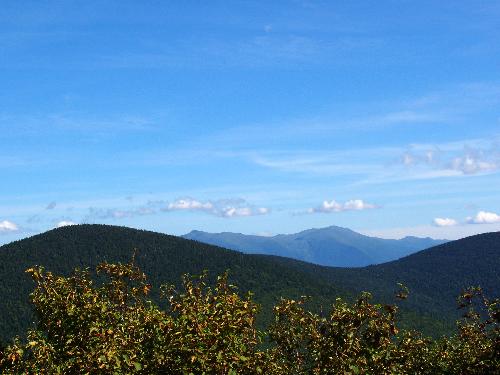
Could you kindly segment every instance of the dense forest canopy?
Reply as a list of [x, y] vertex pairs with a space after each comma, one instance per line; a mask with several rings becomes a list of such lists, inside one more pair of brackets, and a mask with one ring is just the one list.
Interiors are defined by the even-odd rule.
[[[77, 271], [69, 277], [57, 276], [37, 266], [28, 270], [36, 285], [32, 297], [37, 317], [37, 326], [28, 331], [26, 340], [18, 340], [0, 352], [0, 370], [6, 374], [65, 374], [69, 373], [136, 374], [436, 374], [492, 374], [500, 372], [500, 300], [486, 300], [480, 288], [470, 288], [461, 295], [459, 300], [465, 313], [455, 335], [437, 340], [428, 339], [416, 332], [398, 330], [396, 319], [398, 309], [396, 305], [373, 304], [369, 293], [363, 293], [352, 305], [338, 297], [327, 312], [316, 314], [304, 309], [303, 300], [281, 300], [274, 308], [274, 319], [268, 330], [262, 331], [255, 326], [258, 307], [249, 293], [243, 298], [224, 275], [218, 277], [214, 286], [208, 285], [206, 275], [199, 277], [184, 276], [181, 290], [169, 284], [161, 287], [163, 297], [168, 302], [165, 309], [160, 308], [148, 299], [152, 286], [133, 261], [128, 264], [100, 264], [96, 270], [104, 277], [101, 283], [94, 282], [89, 271]], [[403, 286], [397, 296], [402, 299], [407, 298], [407, 290]]]
[[[239, 286], [241, 292], [253, 291], [255, 302], [262, 306], [256, 320], [261, 329], [273, 321], [272, 307], [282, 298], [297, 299], [304, 295], [311, 296], [310, 306], [315, 312], [328, 307], [339, 296], [352, 303], [362, 291], [371, 291], [376, 302], [391, 303], [398, 283], [404, 283], [410, 290], [410, 297], [400, 305], [400, 323], [402, 327], [417, 329], [427, 335], [438, 336], [452, 333], [459, 314], [456, 309], [456, 297], [467, 286], [481, 286], [487, 295], [493, 298], [499, 296], [500, 233], [483, 234], [444, 244], [389, 263], [361, 268], [341, 268], [323, 267], [280, 257], [244, 254], [164, 234], [106, 225], [77, 225], [57, 229], [0, 247], [0, 339], [7, 344], [15, 335], [23, 335], [35, 319], [28, 297], [34, 286], [30, 276], [23, 271], [36, 265], [41, 265], [58, 275], [68, 275], [76, 268], [94, 268], [102, 261], [128, 263], [135, 247], [137, 251], [136, 263], [148, 275], [151, 284], [178, 283], [184, 273], [200, 274], [207, 269], [213, 283], [215, 275], [220, 275], [229, 269], [229, 281]], [[158, 306], [165, 307], [158, 291], [154, 288], [149, 295]]]

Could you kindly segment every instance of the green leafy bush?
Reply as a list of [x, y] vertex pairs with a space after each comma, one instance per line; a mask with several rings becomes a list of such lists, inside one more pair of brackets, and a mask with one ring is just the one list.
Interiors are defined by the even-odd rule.
[[[274, 322], [267, 332], [257, 330], [255, 322], [259, 307], [252, 301], [251, 293], [241, 298], [236, 288], [228, 283], [227, 273], [217, 278], [215, 285], [209, 285], [206, 274], [196, 277], [184, 276], [181, 290], [167, 285], [160, 287], [168, 306], [162, 310], [148, 299], [152, 288], [142, 272], [132, 262], [128, 264], [102, 264], [97, 267], [98, 278], [92, 278], [89, 270], [77, 271], [70, 277], [56, 276], [40, 267], [28, 269], [36, 285], [32, 298], [37, 316], [37, 327], [27, 332], [27, 341], [17, 339], [0, 351], [0, 371], [6, 374], [284, 374], [498, 374], [500, 367], [499, 302], [486, 300], [479, 288], [467, 289], [458, 300], [466, 312], [463, 320], [459, 322], [457, 335], [436, 340], [425, 338], [416, 332], [399, 332], [396, 323], [398, 306], [372, 303], [370, 294], [364, 292], [353, 305], [337, 299], [327, 314], [312, 313], [305, 308], [305, 299], [297, 301], [283, 299], [274, 309]], [[407, 298], [403, 289], [398, 297]]]

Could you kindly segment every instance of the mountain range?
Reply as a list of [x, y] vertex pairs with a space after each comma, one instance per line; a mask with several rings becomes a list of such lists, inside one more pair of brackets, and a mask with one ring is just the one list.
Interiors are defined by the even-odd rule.
[[259, 324], [266, 325], [272, 321], [272, 306], [282, 298], [298, 298], [304, 295], [311, 296], [312, 309], [327, 308], [338, 296], [352, 301], [362, 291], [372, 291], [375, 301], [393, 303], [398, 281], [404, 283], [410, 290], [410, 297], [401, 303], [401, 321], [404, 326], [418, 329], [426, 334], [434, 336], [451, 332], [455, 321], [460, 315], [456, 308], [455, 298], [464, 287], [481, 285], [489, 297], [500, 297], [500, 232], [483, 234], [445, 243], [388, 263], [357, 268], [326, 267], [279, 256], [247, 254], [170, 235], [122, 227], [102, 225], [75, 225], [56, 229], [0, 247], [0, 340], [6, 341], [25, 332], [35, 319], [29, 300], [34, 284], [24, 270], [35, 265], [41, 265], [57, 275], [68, 275], [75, 267], [92, 269], [101, 262], [129, 262], [135, 247], [137, 251], [136, 261], [154, 287], [151, 293], [152, 299], [161, 305], [159, 286], [165, 283], [180, 283], [183, 273], [200, 274], [207, 269], [212, 279], [229, 269], [231, 282], [238, 286], [241, 292], [253, 291], [255, 300], [262, 305]]
[[307, 230], [292, 234], [281, 234], [270, 237], [227, 232], [219, 233], [209, 233], [201, 231], [193, 231], [181, 237], [250, 254], [262, 254], [282, 256], [326, 266], [347, 267], [360, 267], [395, 260], [421, 250], [447, 242], [447, 240], [437, 240], [430, 238], [407, 237], [400, 239], [388, 239], [366, 236], [346, 228], [334, 226], [324, 228]]

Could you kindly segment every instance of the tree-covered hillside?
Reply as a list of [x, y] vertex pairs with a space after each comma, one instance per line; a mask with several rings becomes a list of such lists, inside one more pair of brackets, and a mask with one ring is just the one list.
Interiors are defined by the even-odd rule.
[[[32, 279], [23, 271], [35, 265], [41, 265], [56, 274], [68, 275], [75, 267], [94, 268], [102, 261], [115, 262], [128, 262], [137, 247], [137, 264], [149, 277], [153, 285], [178, 282], [184, 273], [199, 274], [208, 269], [211, 278], [230, 269], [230, 281], [238, 285], [243, 292], [250, 290], [255, 293], [255, 300], [263, 305], [261, 321], [268, 322], [271, 315], [271, 307], [282, 297], [296, 298], [308, 294], [316, 305], [329, 306], [338, 295], [351, 300], [362, 291], [372, 291], [377, 301], [393, 302], [397, 283], [401, 282], [410, 288], [410, 297], [401, 304], [404, 324], [421, 330], [428, 335], [450, 332], [458, 315], [455, 300], [462, 287], [479, 285], [483, 287], [487, 296], [495, 297], [499, 295], [500, 275], [500, 233], [478, 235], [432, 248], [394, 262], [361, 268], [341, 268], [323, 267], [280, 257], [260, 255], [249, 255], [173, 236], [121, 227], [98, 225], [79, 225], [60, 228], [0, 247], [0, 338], [7, 342], [13, 335], [23, 333], [33, 319], [28, 297], [33, 288]], [[158, 290], [153, 290], [151, 295], [154, 300], [158, 295]]]
[[[102, 263], [96, 268], [99, 283], [90, 271], [76, 271], [69, 277], [56, 275], [38, 266], [27, 270], [35, 284], [32, 301], [36, 314], [36, 326], [27, 331], [24, 339], [17, 338], [8, 346], [0, 349], [0, 372], [5, 375], [32, 374], [127, 374], [149, 375], [208, 374], [233, 375], [239, 374], [294, 375], [376, 374], [385, 375], [471, 375], [498, 374], [500, 369], [500, 300], [486, 299], [481, 288], [469, 288], [460, 294], [459, 303], [465, 319], [458, 321], [455, 333], [438, 339], [427, 338], [415, 331], [400, 330], [398, 306], [391, 304], [373, 304], [370, 293], [363, 293], [351, 304], [338, 297], [329, 308], [318, 313], [304, 308], [304, 299], [295, 300], [283, 299], [273, 308], [274, 322], [264, 331], [256, 326], [258, 308], [250, 293], [243, 297], [227, 279], [227, 273], [218, 277], [213, 287], [206, 283], [206, 274], [198, 277], [184, 277], [181, 289], [171, 285], [162, 286], [162, 299], [167, 303], [163, 309], [148, 298], [152, 287], [133, 259], [127, 264]], [[406, 299], [407, 292], [403, 286], [398, 293], [398, 299]]]
[[[338, 295], [346, 296], [342, 288], [320, 279], [316, 279], [315, 275], [298, 270], [291, 270], [289, 266], [276, 259], [248, 255], [168, 235], [122, 227], [99, 225], [80, 225], [60, 228], [0, 247], [0, 339], [6, 341], [16, 334], [21, 334], [33, 319], [29, 302], [29, 295], [34, 287], [25, 270], [35, 265], [40, 265], [57, 274], [68, 275], [75, 267], [84, 268], [94, 268], [101, 262], [128, 262], [137, 248], [137, 264], [148, 276], [152, 285], [179, 282], [184, 273], [199, 274], [208, 269], [211, 278], [230, 270], [230, 281], [238, 285], [244, 291], [250, 290], [255, 293], [256, 301], [269, 308], [264, 310], [264, 319], [271, 314], [270, 307], [279, 300], [281, 296], [297, 298], [302, 295], [311, 295], [317, 303], [327, 304]], [[158, 290], [152, 290], [153, 299], [158, 295]]]
[[[339, 268], [321, 267], [307, 264], [301, 265], [300, 269], [330, 282], [335, 285], [341, 285], [353, 295], [365, 290], [371, 291], [376, 298], [389, 303], [392, 299], [392, 294], [387, 292], [392, 290], [397, 283], [401, 282], [410, 289], [410, 297], [405, 303], [406, 307], [413, 313], [430, 315], [432, 319], [447, 317], [450, 324], [460, 316], [455, 307], [456, 296], [465, 288], [472, 286], [481, 286], [487, 296], [494, 297], [500, 296], [500, 232], [496, 232], [477, 235], [450, 242], [424, 250], [398, 260], [374, 266], [347, 269]], [[295, 269], [297, 264], [282, 258], [282, 262]], [[419, 329], [426, 330], [424, 326], [418, 326]], [[424, 320], [418, 323], [427, 324]]]

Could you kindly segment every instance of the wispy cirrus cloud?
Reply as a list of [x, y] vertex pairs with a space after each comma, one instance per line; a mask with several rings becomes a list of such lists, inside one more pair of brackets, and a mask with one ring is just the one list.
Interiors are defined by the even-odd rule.
[[285, 172], [307, 174], [322, 176], [333, 176], [350, 175], [355, 176], [363, 183], [420, 179], [431, 179], [435, 178], [477, 175], [500, 172], [500, 152], [499, 143], [496, 139], [499, 135], [493, 135], [489, 140], [485, 139], [467, 140], [429, 145], [412, 144], [409, 148], [401, 147], [384, 147], [331, 151], [333, 150], [320, 150], [310, 151], [306, 150], [265, 152], [258, 152], [248, 153], [247, 157], [256, 165]]
[[[264, 27], [264, 29], [250, 35], [223, 40], [216, 38], [207, 37], [205, 33], [172, 41], [167, 47], [165, 43], [150, 41], [149, 48], [138, 51], [117, 51], [111, 54], [101, 54], [86, 63], [95, 68], [172, 68], [213, 67], [224, 66], [254, 68], [280, 66], [294, 66], [298, 65], [317, 66], [326, 63], [340, 65], [355, 61], [353, 53], [369, 56], [370, 51], [381, 47], [383, 43], [380, 39], [364, 35], [340, 36], [331, 38], [327, 41], [310, 33], [302, 32], [273, 33], [272, 28]], [[74, 64], [80, 65], [81, 61]]]
[[[300, 173], [323, 175], [333, 175], [356, 174], [360, 175], [367, 174], [371, 174], [378, 169], [382, 169], [383, 166], [367, 159], [363, 160], [359, 157], [361, 153], [368, 156], [366, 150], [357, 153], [355, 149], [347, 152], [315, 151], [302, 151], [290, 152], [268, 153], [250, 156], [252, 162], [260, 166], [285, 172]], [[372, 150], [376, 153], [381, 150]]]
[[[6, 113], [0, 113], [0, 130], [6, 128], [16, 127], [16, 134], [21, 134], [24, 136], [33, 136], [37, 137], [41, 134], [87, 134], [90, 132], [95, 135], [102, 136], [116, 135], [116, 131], [132, 133], [157, 130], [157, 123], [161, 116], [151, 116], [147, 117], [142, 115], [128, 114], [109, 114], [105, 116], [93, 116], [86, 113], [76, 112], [45, 113], [34, 115], [28, 115], [21, 113]], [[0, 136], [4, 136], [7, 134], [0, 132]]]
[[442, 114], [434, 113], [429, 111], [413, 110], [400, 110], [402, 111], [391, 112], [384, 115], [373, 118], [371, 122], [381, 125], [400, 124], [423, 123], [433, 123], [441, 121], [446, 121], [446, 116]]
[[99, 219], [119, 219], [136, 217], [138, 216], [151, 215], [157, 213], [156, 209], [152, 207], [144, 206], [145, 207], [125, 208], [99, 208], [91, 207], [88, 209], [88, 213], [84, 221]]

